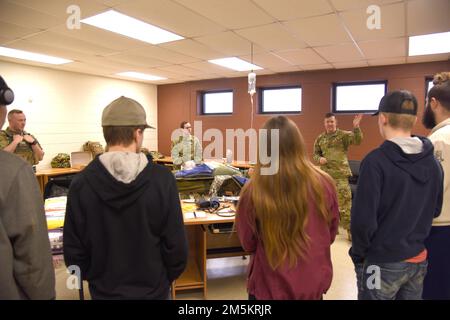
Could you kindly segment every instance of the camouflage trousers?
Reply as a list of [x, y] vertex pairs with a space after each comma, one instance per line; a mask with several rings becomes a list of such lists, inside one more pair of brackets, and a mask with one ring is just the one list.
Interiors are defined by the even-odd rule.
[[350, 215], [352, 202], [351, 195], [351, 190], [349, 184], [348, 179], [335, 179], [337, 192], [339, 209], [340, 215], [340, 225], [346, 230], [350, 230]]

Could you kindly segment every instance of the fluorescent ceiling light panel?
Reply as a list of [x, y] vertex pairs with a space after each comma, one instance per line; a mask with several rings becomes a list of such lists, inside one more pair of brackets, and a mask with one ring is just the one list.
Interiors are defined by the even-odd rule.
[[100, 28], [120, 34], [129, 37], [152, 44], [158, 44], [183, 39], [183, 37], [136, 19], [113, 10], [109, 10], [100, 14], [87, 18], [81, 20], [81, 22]]
[[116, 75], [133, 78], [144, 80], [155, 81], [168, 79], [166, 78], [160, 77], [152, 75], [145, 74], [136, 72], [120, 72], [122, 73], [117, 73]]
[[208, 60], [208, 62], [222, 66], [236, 71], [244, 71], [257, 70], [261, 70], [262, 68], [256, 65], [247, 62], [241, 59], [235, 57], [231, 57], [229, 58], [224, 58], [220, 59]]
[[444, 32], [442, 33], [437, 33], [417, 36], [413, 36], [409, 37], [409, 56], [425, 55], [434, 54], [445, 53], [450, 52], [450, 32]]
[[26, 60], [34, 61], [49, 64], [53, 64], [57, 65], [62, 64], [73, 62], [72, 60], [65, 59], [47, 55], [30, 52], [21, 50], [3, 47], [0, 47], [0, 56], [4, 56], [9, 57]]

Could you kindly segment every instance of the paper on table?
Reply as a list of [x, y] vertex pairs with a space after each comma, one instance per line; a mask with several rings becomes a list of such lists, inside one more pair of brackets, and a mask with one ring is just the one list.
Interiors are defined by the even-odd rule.
[[206, 213], [202, 211], [195, 211], [195, 215], [194, 212], [186, 212], [184, 213], [184, 217], [187, 219], [200, 218], [204, 218], [206, 217]]

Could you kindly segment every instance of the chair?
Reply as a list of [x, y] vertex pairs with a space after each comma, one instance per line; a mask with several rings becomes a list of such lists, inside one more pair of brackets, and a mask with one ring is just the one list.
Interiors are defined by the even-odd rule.
[[352, 200], [355, 197], [356, 193], [357, 185], [359, 176], [359, 172], [361, 161], [357, 160], [348, 160], [352, 175], [349, 178], [349, 183], [351, 191], [352, 196]]

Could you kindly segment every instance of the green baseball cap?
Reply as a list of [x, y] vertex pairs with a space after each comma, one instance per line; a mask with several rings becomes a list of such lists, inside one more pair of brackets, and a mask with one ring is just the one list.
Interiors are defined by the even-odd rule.
[[144, 127], [149, 128], [156, 129], [146, 123], [146, 114], [144, 109], [141, 104], [134, 100], [123, 96], [122, 96], [117, 99], [113, 101], [103, 110], [102, 117], [102, 126], [146, 126]]

